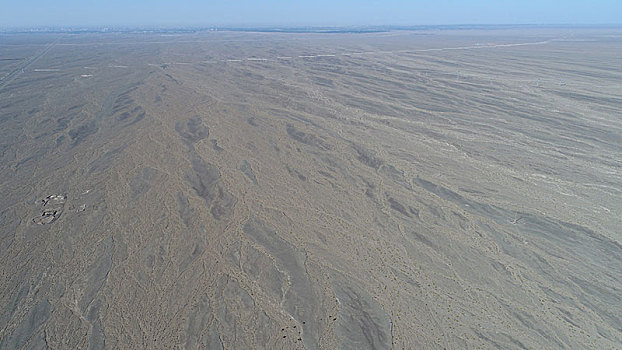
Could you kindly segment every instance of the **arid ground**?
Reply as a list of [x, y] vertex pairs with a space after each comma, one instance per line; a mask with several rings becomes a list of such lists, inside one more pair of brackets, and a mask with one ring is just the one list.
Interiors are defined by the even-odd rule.
[[0, 349], [621, 349], [622, 340], [622, 29], [567, 29], [390, 31], [382, 33], [249, 33], [231, 32], [159, 33], [2, 34], [0, 42]]

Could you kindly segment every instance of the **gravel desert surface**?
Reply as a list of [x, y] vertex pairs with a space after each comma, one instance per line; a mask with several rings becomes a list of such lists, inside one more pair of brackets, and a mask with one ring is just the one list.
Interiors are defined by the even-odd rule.
[[393, 31], [374, 33], [257, 33], [249, 32], [0, 34], [0, 349], [621, 349], [622, 338], [622, 29], [566, 29]]

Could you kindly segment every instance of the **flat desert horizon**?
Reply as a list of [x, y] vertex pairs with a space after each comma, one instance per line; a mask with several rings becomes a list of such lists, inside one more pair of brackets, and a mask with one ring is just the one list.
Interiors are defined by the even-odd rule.
[[211, 31], [188, 33], [94, 33], [0, 34], [0, 349], [619, 349], [622, 345], [622, 28], [532, 28], [528, 29], [391, 31], [374, 33], [276, 33]]

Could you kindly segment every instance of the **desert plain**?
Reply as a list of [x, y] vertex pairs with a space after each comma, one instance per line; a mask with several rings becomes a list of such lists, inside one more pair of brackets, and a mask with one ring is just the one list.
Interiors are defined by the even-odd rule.
[[621, 349], [622, 338], [622, 30], [611, 28], [507, 28], [492, 30], [397, 30], [373, 33], [292, 33], [224, 31], [93, 33], [5, 33], [0, 39], [0, 349]]

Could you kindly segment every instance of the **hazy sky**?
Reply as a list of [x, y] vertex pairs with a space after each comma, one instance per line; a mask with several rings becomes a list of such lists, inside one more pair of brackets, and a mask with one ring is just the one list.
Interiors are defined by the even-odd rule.
[[203, 26], [218, 25], [365, 25], [392, 24], [405, 25], [438, 24], [622, 24], [622, 0], [403, 0], [265, 0], [232, 0], [228, 1], [172, 0], [0, 0], [0, 27], [80, 25], [170, 25], [199, 25]]

